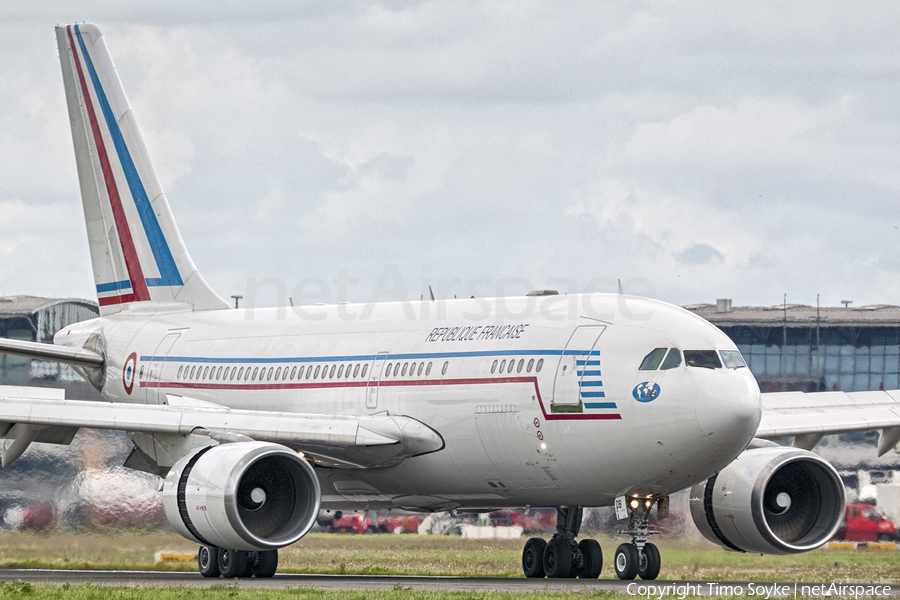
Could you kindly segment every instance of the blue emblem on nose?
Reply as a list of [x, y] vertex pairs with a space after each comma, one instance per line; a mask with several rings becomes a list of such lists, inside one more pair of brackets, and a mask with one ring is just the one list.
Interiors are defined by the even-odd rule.
[[633, 397], [640, 402], [649, 402], [657, 398], [661, 392], [660, 386], [658, 384], [651, 382], [642, 382], [633, 388]]

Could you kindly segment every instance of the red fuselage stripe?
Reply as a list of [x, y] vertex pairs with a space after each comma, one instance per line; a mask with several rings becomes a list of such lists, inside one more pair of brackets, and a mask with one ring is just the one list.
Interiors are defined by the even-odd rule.
[[[561, 420], [621, 420], [621, 415], [614, 413], [546, 413], [536, 377], [507, 377], [484, 379], [473, 378], [444, 380], [390, 380], [372, 383], [378, 387], [389, 387], [498, 384], [509, 383], [532, 383], [544, 419], [548, 421]], [[303, 390], [369, 387], [369, 381], [339, 381], [300, 383], [252, 383], [246, 384], [234, 383], [152, 382], [140, 381], [140, 387], [190, 389], [247, 391], [276, 390]]]

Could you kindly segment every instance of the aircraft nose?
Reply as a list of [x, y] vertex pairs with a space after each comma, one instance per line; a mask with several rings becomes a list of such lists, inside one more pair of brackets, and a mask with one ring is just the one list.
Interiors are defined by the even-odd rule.
[[748, 369], [717, 371], [706, 379], [699, 387], [696, 408], [697, 421], [711, 443], [724, 448], [735, 447], [741, 449], [748, 443], [757, 430], [761, 417], [761, 402], [759, 388], [753, 376]]

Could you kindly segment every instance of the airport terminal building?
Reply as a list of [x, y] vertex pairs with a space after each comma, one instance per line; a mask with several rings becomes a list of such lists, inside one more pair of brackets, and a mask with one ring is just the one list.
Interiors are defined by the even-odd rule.
[[720, 300], [715, 304], [698, 304], [684, 307], [718, 326], [736, 343], [759, 383], [761, 391], [860, 391], [886, 389], [900, 389], [900, 306], [876, 305], [857, 307], [820, 307], [788, 304], [769, 307], [733, 307], [731, 300]]

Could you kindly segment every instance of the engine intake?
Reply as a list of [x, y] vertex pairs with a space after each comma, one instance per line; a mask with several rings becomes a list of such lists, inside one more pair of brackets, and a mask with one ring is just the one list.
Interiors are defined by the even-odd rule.
[[805, 450], [774, 446], [747, 450], [715, 476], [691, 489], [690, 502], [692, 518], [700, 531], [708, 540], [725, 548], [738, 551], [771, 554], [791, 554], [812, 550], [829, 540], [839, 528], [845, 509], [845, 495], [842, 481], [832, 465], [817, 455]]
[[295, 452], [282, 445], [264, 442], [240, 442], [198, 449], [179, 460], [168, 473], [163, 488], [163, 501], [166, 515], [171, 525], [183, 536], [201, 544], [240, 550], [254, 551], [275, 549], [294, 543], [309, 531], [318, 514], [321, 497], [319, 482], [311, 466]]

